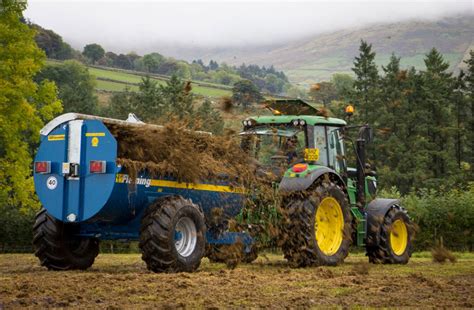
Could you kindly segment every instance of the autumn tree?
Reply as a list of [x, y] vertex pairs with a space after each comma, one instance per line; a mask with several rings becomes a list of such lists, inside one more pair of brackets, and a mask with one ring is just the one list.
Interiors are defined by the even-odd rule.
[[61, 105], [56, 96], [56, 88], [53, 82], [45, 81], [36, 84], [32, 78], [42, 67], [46, 58], [44, 52], [38, 48], [34, 39], [36, 32], [21, 21], [23, 10], [27, 7], [25, 2], [10, 0], [1, 0], [0, 15], [0, 36], [1, 40], [0, 49], [0, 207], [18, 207], [27, 209], [39, 206], [34, 194], [34, 189], [31, 171], [33, 150], [39, 139], [39, 132], [45, 121], [49, 120], [61, 111]]

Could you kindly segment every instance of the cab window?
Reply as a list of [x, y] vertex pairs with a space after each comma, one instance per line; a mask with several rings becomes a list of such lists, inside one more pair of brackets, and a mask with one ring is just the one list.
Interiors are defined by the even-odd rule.
[[345, 169], [345, 155], [344, 144], [340, 132], [337, 127], [327, 127], [328, 138], [329, 140], [328, 146], [329, 150], [329, 166], [337, 172], [342, 173]]
[[315, 148], [319, 150], [319, 158], [316, 162], [317, 165], [328, 166], [328, 156], [326, 131], [326, 127], [324, 126], [315, 126], [314, 129], [314, 144]]

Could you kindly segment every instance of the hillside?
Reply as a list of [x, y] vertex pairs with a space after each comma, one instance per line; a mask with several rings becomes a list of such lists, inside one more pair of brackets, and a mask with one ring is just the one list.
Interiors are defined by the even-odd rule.
[[452, 70], [457, 69], [466, 52], [473, 42], [474, 24], [474, 15], [467, 15], [447, 18], [435, 21], [413, 21], [388, 24], [378, 24], [363, 28], [349, 29], [314, 36], [283, 44], [277, 47], [258, 48], [222, 49], [208, 52], [201, 56], [205, 59], [214, 59], [218, 61], [224, 61], [230, 64], [253, 63], [261, 65], [273, 65], [280, 70], [284, 70], [289, 77], [291, 82], [306, 84], [315, 81], [328, 80], [334, 72], [349, 72], [355, 55], [357, 55], [360, 40], [363, 39], [371, 43], [377, 53], [377, 64], [385, 64], [393, 51], [402, 58], [402, 65], [423, 68], [423, 57], [433, 46], [442, 52], [451, 65]]

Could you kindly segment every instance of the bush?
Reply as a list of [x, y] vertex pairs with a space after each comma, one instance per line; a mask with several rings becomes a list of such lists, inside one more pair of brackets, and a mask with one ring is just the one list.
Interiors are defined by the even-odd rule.
[[[438, 190], [424, 190], [401, 197], [402, 203], [407, 209], [410, 216], [418, 226], [415, 242], [415, 250], [422, 250], [431, 249], [442, 237], [444, 246], [452, 250], [473, 251], [474, 247], [474, 235], [472, 230], [474, 227], [474, 183], [466, 190], [453, 189], [446, 191], [442, 189]], [[390, 191], [383, 191], [377, 196], [382, 197], [397, 198], [401, 196], [394, 188]]]

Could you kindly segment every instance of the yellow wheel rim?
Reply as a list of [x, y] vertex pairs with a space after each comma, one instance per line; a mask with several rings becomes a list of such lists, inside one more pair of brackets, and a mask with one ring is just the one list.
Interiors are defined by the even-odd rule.
[[342, 243], [343, 239], [344, 219], [341, 206], [335, 198], [331, 197], [326, 197], [321, 202], [317, 210], [315, 217], [315, 233], [316, 241], [320, 250], [326, 255], [329, 256], [334, 255], [339, 249]]
[[393, 253], [398, 256], [402, 255], [405, 251], [407, 247], [408, 241], [408, 234], [406, 225], [404, 221], [400, 219], [397, 219], [397, 220], [393, 222], [391, 229], [390, 236], [390, 243]]

